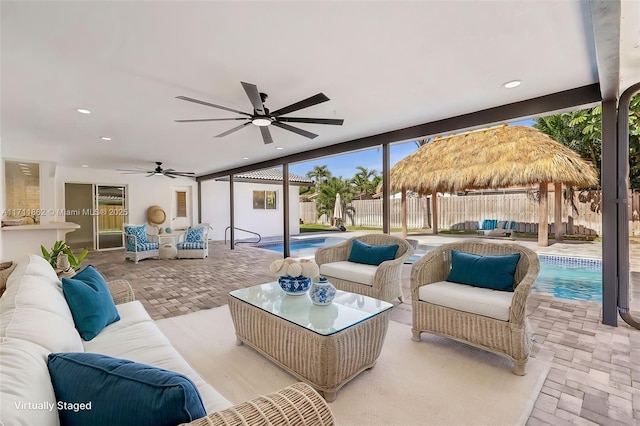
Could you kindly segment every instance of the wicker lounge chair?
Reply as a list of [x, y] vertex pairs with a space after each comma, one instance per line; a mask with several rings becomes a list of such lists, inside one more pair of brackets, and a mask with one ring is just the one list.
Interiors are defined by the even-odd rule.
[[[402, 303], [403, 299], [401, 284], [401, 274], [404, 261], [413, 254], [413, 250], [408, 242], [404, 239], [384, 234], [369, 234], [358, 237], [354, 237], [343, 243], [318, 249], [315, 255], [316, 262], [320, 268], [320, 274], [328, 278], [337, 289], [372, 297], [389, 302], [397, 297]], [[373, 246], [396, 244], [399, 246], [394, 259], [385, 261], [376, 266], [350, 262], [348, 261], [354, 239]], [[340, 273], [335, 270], [339, 269], [344, 273]]]
[[[526, 375], [526, 365], [531, 349], [532, 341], [526, 311], [526, 302], [539, 271], [539, 261], [536, 253], [525, 247], [510, 243], [481, 242], [476, 240], [465, 241], [446, 244], [436, 248], [414, 263], [411, 273], [412, 323], [413, 340], [420, 341], [421, 332], [427, 332], [442, 335], [510, 358], [514, 364], [514, 373], [518, 375]], [[483, 302], [491, 303], [492, 292], [504, 301], [504, 297], [513, 296], [505, 314], [509, 318], [503, 320], [488, 316], [421, 300], [420, 289], [431, 284], [436, 284], [442, 288], [448, 286], [445, 290], [458, 289], [465, 290], [466, 285], [446, 282], [451, 266], [452, 250], [482, 255], [500, 255], [520, 253], [514, 276], [513, 293], [501, 291], [489, 290], [481, 295]], [[458, 299], [468, 306], [470, 301], [466, 294]], [[484, 289], [474, 288], [482, 293]]]
[[[205, 259], [208, 255], [208, 232], [211, 226], [207, 223], [202, 223], [191, 228], [179, 235], [177, 246], [177, 259]], [[192, 230], [200, 232], [192, 233]]]

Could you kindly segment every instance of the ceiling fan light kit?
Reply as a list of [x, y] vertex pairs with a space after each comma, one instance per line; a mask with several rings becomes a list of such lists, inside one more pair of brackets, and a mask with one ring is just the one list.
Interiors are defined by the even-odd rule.
[[311, 118], [297, 117], [281, 117], [283, 115], [316, 105], [330, 100], [326, 95], [320, 93], [275, 111], [271, 112], [263, 105], [269, 95], [259, 92], [257, 86], [251, 83], [241, 82], [244, 89], [253, 107], [253, 114], [218, 105], [184, 96], [179, 96], [175, 98], [240, 114], [246, 117], [226, 118], [196, 119], [174, 120], [179, 123], [194, 122], [239, 120], [247, 121], [214, 137], [223, 137], [242, 129], [248, 124], [252, 124], [260, 128], [264, 144], [269, 144], [273, 142], [268, 126], [272, 125], [312, 139], [319, 135], [284, 123], [305, 123], [335, 125], [342, 125], [345, 120], [339, 119]]

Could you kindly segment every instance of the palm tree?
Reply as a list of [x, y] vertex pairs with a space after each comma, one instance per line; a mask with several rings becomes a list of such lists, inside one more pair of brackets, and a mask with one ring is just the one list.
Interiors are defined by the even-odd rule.
[[306, 176], [309, 178], [314, 180], [318, 186], [325, 184], [331, 179], [332, 175], [327, 165], [320, 166], [316, 165], [311, 171], [307, 172]]
[[318, 188], [318, 196], [316, 200], [316, 206], [319, 217], [326, 213], [327, 217], [332, 216], [337, 194], [339, 193], [341, 197], [341, 201], [343, 213], [348, 211], [347, 205], [352, 199], [353, 193], [353, 189], [350, 183], [350, 180], [346, 180], [341, 177], [331, 177], [327, 182]]
[[376, 187], [376, 177], [378, 177], [378, 172], [374, 169], [370, 170], [363, 166], [357, 166], [358, 171], [351, 180], [351, 182], [354, 187], [360, 194], [360, 199], [362, 196], [362, 194], [371, 194], [375, 193]]

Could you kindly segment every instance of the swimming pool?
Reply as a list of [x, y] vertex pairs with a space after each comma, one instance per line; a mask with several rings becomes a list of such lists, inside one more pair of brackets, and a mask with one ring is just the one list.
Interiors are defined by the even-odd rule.
[[[540, 271], [533, 288], [533, 292], [540, 293], [546, 293], [558, 298], [573, 300], [580, 300], [602, 302], [602, 261], [598, 259], [581, 258], [547, 255], [539, 255], [540, 263]], [[291, 257], [312, 257], [318, 248], [334, 245], [344, 241], [346, 239], [333, 237], [316, 237], [301, 239], [292, 239], [290, 245]], [[257, 247], [283, 253], [283, 242], [264, 242]], [[410, 257], [406, 263], [413, 263], [434, 247], [421, 245], [416, 254]]]

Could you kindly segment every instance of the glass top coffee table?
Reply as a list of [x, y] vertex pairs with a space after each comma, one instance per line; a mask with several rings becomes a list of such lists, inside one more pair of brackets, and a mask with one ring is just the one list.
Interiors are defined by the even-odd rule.
[[366, 296], [337, 290], [334, 302], [326, 306], [315, 306], [307, 294], [292, 296], [285, 294], [276, 281], [256, 286], [229, 292], [229, 307], [236, 331], [237, 344], [247, 344], [272, 361], [298, 378], [308, 383], [321, 393], [329, 403], [334, 400], [339, 389], [361, 372], [374, 366], [382, 348], [387, 331], [390, 311], [393, 304]]

